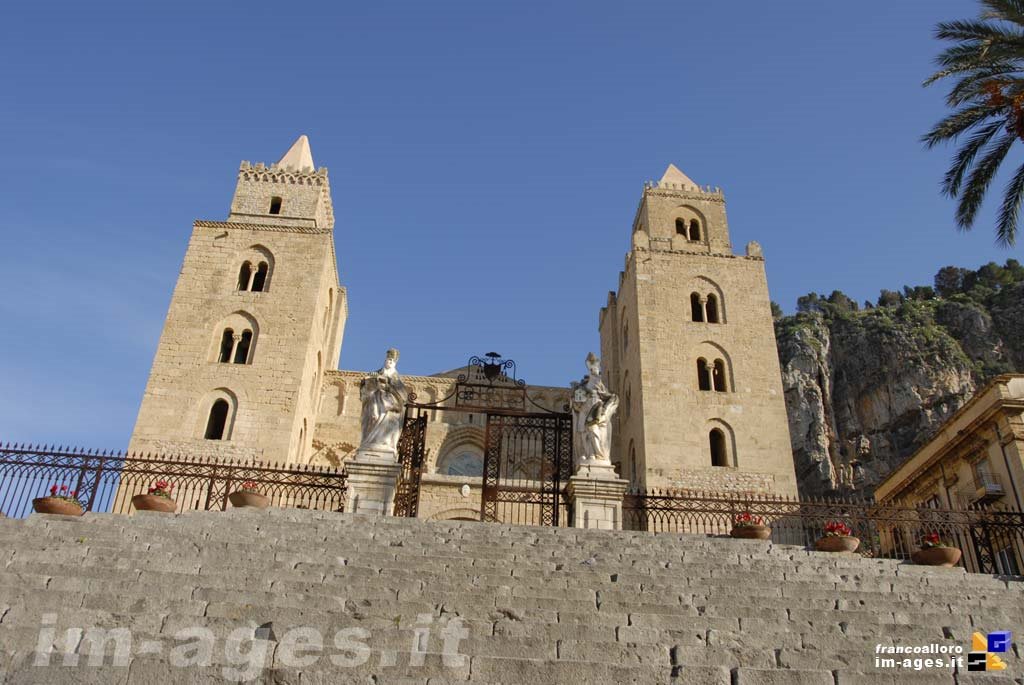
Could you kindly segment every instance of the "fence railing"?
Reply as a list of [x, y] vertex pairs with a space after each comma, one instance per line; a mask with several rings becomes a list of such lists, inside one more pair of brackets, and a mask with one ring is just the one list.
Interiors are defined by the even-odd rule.
[[32, 499], [49, 494], [52, 485], [67, 485], [88, 512], [130, 513], [132, 496], [147, 491], [157, 479], [171, 482], [178, 511], [197, 510], [221, 510], [231, 507], [227, 496], [248, 481], [271, 500], [271, 506], [341, 511], [344, 505], [345, 475], [342, 470], [326, 467], [278, 464], [194, 456], [137, 455], [72, 449], [0, 444], [0, 512], [11, 518], [25, 517], [32, 512]]
[[961, 565], [971, 572], [1019, 575], [1024, 567], [1024, 513], [991, 508], [943, 509], [881, 505], [870, 501], [806, 500], [751, 495], [657, 490], [628, 492], [623, 502], [623, 525], [627, 529], [648, 531], [728, 535], [736, 515], [748, 512], [772, 528], [771, 538], [775, 543], [801, 545], [813, 548], [816, 541], [824, 535], [826, 525], [834, 520], [845, 523], [860, 540], [859, 554], [867, 557], [907, 559], [920, 548], [925, 534], [936, 533], [945, 542], [962, 550]]

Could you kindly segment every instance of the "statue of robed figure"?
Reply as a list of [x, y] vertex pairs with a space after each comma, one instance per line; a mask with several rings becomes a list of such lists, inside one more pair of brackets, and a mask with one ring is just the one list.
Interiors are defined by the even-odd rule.
[[360, 399], [362, 404], [361, 423], [361, 441], [358, 452], [381, 453], [389, 453], [397, 459], [397, 445], [403, 427], [404, 411], [408, 396], [408, 391], [396, 369], [399, 353], [397, 349], [388, 349], [383, 367], [360, 381]]
[[611, 458], [612, 418], [618, 406], [619, 400], [617, 395], [608, 391], [600, 377], [600, 360], [591, 352], [587, 356], [586, 362], [589, 373], [580, 381], [571, 382], [575, 466], [585, 466], [611, 467]]

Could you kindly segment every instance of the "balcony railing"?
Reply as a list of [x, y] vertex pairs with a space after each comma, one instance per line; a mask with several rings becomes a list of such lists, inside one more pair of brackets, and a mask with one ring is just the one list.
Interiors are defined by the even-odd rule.
[[963, 493], [964, 498], [968, 504], [981, 504], [993, 502], [1000, 499], [1004, 496], [1005, 492], [1001, 479], [997, 476], [987, 473], [977, 474], [970, 485], [970, 489]]

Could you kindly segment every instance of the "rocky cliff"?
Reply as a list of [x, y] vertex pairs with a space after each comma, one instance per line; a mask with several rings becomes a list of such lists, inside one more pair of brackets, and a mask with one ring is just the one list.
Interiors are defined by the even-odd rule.
[[776, 317], [776, 331], [798, 481], [803, 495], [870, 494], [876, 484], [911, 454], [989, 378], [997, 374], [1024, 369], [1024, 268], [1012, 259], [1004, 266], [989, 264], [976, 271], [947, 267], [938, 272], [934, 287], [904, 288], [902, 293], [883, 291], [877, 303], [868, 303], [862, 308], [838, 291], [828, 297], [812, 294], [799, 299], [797, 315]]

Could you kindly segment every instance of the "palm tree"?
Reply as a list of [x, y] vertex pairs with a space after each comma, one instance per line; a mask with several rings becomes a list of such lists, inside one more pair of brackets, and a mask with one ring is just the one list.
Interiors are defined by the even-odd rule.
[[[944, 50], [935, 60], [940, 69], [925, 82], [926, 86], [946, 78], [956, 79], [947, 97], [947, 104], [955, 111], [937, 123], [922, 139], [930, 149], [941, 142], [953, 141], [966, 134], [942, 182], [943, 194], [957, 199], [956, 220], [960, 229], [969, 230], [973, 225], [985, 195], [1004, 159], [1015, 142], [1024, 140], [1024, 0], [980, 0], [983, 10], [980, 19], [946, 22], [937, 25], [936, 38], [955, 43]], [[1014, 245], [1018, 226], [1019, 212], [1024, 196], [1024, 165], [1020, 165], [1006, 186], [996, 228], [997, 242], [1005, 247]]]

